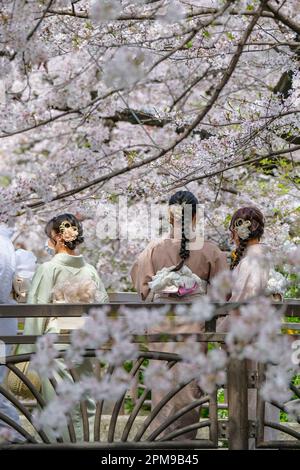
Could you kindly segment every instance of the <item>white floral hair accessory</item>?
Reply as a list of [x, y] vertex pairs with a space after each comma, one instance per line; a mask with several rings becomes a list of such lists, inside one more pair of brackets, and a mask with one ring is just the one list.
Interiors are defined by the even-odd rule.
[[72, 225], [69, 221], [66, 220], [61, 223], [59, 227], [59, 230], [61, 234], [63, 239], [65, 242], [69, 242], [73, 241], [77, 239], [79, 234], [78, 229], [77, 227]]
[[250, 230], [251, 225], [251, 221], [249, 220], [245, 220], [241, 218], [238, 218], [235, 222], [234, 227], [240, 239], [245, 240], [249, 237], [251, 233], [251, 228]]

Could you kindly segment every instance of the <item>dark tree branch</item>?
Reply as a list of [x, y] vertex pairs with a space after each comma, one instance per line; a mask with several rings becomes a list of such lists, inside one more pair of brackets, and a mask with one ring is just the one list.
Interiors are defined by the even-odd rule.
[[27, 40], [28, 42], [35, 33], [38, 29], [45, 18], [52, 5], [54, 1], [55, 0], [50, 0], [48, 4], [41, 17], [37, 23], [33, 28], [29, 34], [27, 36]]
[[282, 155], [295, 152], [300, 150], [300, 145], [285, 149], [279, 151], [271, 152], [269, 154], [257, 156], [254, 158], [243, 161], [215, 171], [198, 176], [194, 176], [193, 178], [187, 179], [182, 178], [181, 182], [172, 187], [172, 190], [182, 186], [194, 181], [198, 181], [209, 178], [214, 177], [227, 171], [244, 166], [252, 164], [256, 164], [265, 159], [275, 157], [279, 157]]
[[279, 10], [274, 7], [268, 2], [267, 3], [266, 8], [272, 12], [274, 16], [274, 18], [278, 20], [287, 26], [291, 29], [298, 34], [300, 34], [300, 25], [298, 24], [288, 17], [282, 14]]

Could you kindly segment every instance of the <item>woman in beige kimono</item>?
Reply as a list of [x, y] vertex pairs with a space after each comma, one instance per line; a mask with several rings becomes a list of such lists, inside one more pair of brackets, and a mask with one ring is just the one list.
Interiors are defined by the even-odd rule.
[[[39, 266], [33, 278], [31, 287], [28, 296], [28, 303], [33, 304], [62, 303], [105, 303], [109, 301], [105, 288], [95, 268], [84, 260], [83, 256], [77, 253], [77, 247], [84, 241], [82, 224], [73, 214], [62, 214], [50, 220], [46, 226], [45, 231], [48, 237], [47, 251], [54, 254], [53, 258]], [[75, 319], [68, 319], [68, 325], [62, 325], [62, 319], [54, 318], [48, 320], [44, 318], [29, 318], [25, 320], [24, 335], [41, 335], [47, 333], [60, 333], [62, 328], [75, 328], [79, 326]], [[72, 415], [74, 425], [78, 441], [82, 439], [82, 419], [78, 408]], [[54, 397], [53, 388], [48, 380], [43, 380], [41, 392], [44, 399], [48, 402]], [[91, 360], [87, 360], [76, 370], [81, 374], [93, 374]], [[59, 359], [60, 367], [56, 380], [71, 379], [69, 374], [66, 370], [63, 361]], [[32, 353], [35, 349], [34, 345], [23, 345], [18, 348], [17, 353], [21, 354]], [[95, 404], [91, 400], [87, 400], [89, 417], [94, 417]], [[63, 436], [64, 440], [68, 440], [67, 429]]]
[[[254, 207], [244, 207], [237, 210], [231, 219], [230, 228], [231, 235], [236, 247], [232, 254], [232, 259], [230, 268], [233, 272], [233, 283], [232, 294], [230, 300], [232, 302], [240, 302], [262, 294], [273, 295], [273, 300], [280, 300], [283, 295], [286, 284], [285, 278], [279, 273], [275, 272], [267, 255], [270, 253], [270, 247], [260, 242], [264, 232], [264, 217], [260, 210]], [[255, 389], [248, 390], [248, 403], [249, 419], [255, 419], [256, 415], [256, 409], [257, 393]], [[267, 421], [279, 422], [279, 411], [272, 405], [266, 402], [265, 412]], [[227, 331], [230, 326], [231, 318], [234, 322], [234, 314], [230, 317], [226, 319], [219, 325], [218, 329], [222, 331]], [[265, 432], [265, 439], [270, 440], [276, 440], [277, 432], [268, 427]], [[248, 366], [255, 370], [258, 365], [254, 362], [250, 360]], [[254, 448], [255, 439], [249, 439], [249, 447]]]
[[[227, 269], [226, 255], [213, 242], [205, 241], [202, 247], [191, 250], [189, 234], [196, 224], [198, 199], [189, 191], [178, 191], [169, 199], [170, 221], [172, 228], [170, 238], [162, 239], [156, 242], [151, 242], [138, 257], [131, 271], [133, 283], [143, 300], [166, 303], [167, 302], [182, 302], [193, 301], [206, 292], [212, 278], [221, 271]], [[186, 386], [169, 401], [158, 414], [151, 424], [150, 431], [154, 430], [182, 408], [201, 396], [201, 391], [194, 380]], [[171, 325], [167, 321], [152, 330], [151, 333], [200, 333], [203, 329], [203, 324], [189, 324]], [[159, 439], [174, 431], [199, 421], [199, 409], [194, 409], [183, 415], [170, 425], [159, 435]], [[151, 343], [149, 346], [151, 350], [176, 353], [180, 343]], [[167, 392], [152, 389], [152, 409], [158, 404]], [[184, 433], [177, 439], [194, 439], [198, 430]], [[176, 376], [180, 363], [172, 368], [174, 375], [173, 386], [177, 386]]]

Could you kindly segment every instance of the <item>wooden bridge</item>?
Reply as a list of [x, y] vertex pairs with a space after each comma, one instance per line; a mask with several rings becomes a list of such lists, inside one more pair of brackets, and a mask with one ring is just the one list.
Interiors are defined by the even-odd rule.
[[[114, 403], [107, 403], [103, 400], [97, 403], [92, 433], [90, 429], [85, 402], [80, 403], [83, 433], [83, 440], [78, 441], [72, 421], [68, 425], [68, 439], [58, 438], [55, 443], [46, 433], [35, 428], [32, 417], [32, 411], [37, 406], [42, 408], [46, 405], [43, 397], [25, 375], [16, 367], [19, 363], [30, 360], [30, 354], [11, 356], [7, 358], [4, 367], [15, 372], [31, 391], [34, 399], [27, 402], [11, 394], [1, 383], [0, 393], [14, 405], [20, 416], [20, 424], [14, 422], [7, 416], [0, 412], [0, 419], [15, 429], [24, 439], [24, 443], [9, 445], [16, 449], [25, 447], [37, 449], [44, 448], [61, 448], [70, 446], [104, 448], [210, 448], [227, 447], [231, 449], [248, 449], [249, 438], [254, 438], [256, 448], [300, 448], [300, 427], [295, 423], [267, 422], [265, 416], [265, 402], [258, 393], [264, 378], [264, 366], [260, 363], [256, 370], [249, 370], [248, 362], [231, 359], [226, 372], [227, 376], [226, 394], [228, 398], [228, 403], [219, 403], [220, 387], [211, 394], [203, 395], [169, 418], [155, 431], [149, 432], [149, 426], [162, 407], [187, 384], [179, 384], [165, 395], [161, 402], [151, 409], [151, 392], [138, 380], [149, 363], [154, 360], [164, 361], [171, 368], [181, 360], [177, 354], [151, 351], [151, 342], [159, 342], [160, 335], [146, 335], [149, 351], [141, 348], [138, 357], [133, 360], [130, 374], [137, 379], [136, 393], [130, 390]], [[100, 305], [84, 305], [51, 304], [47, 305], [0, 305], [0, 318], [14, 317], [23, 321], [28, 317], [60, 317], [64, 318], [77, 317]], [[217, 313], [216, 317], [205, 323], [204, 332], [195, 336], [195, 341], [223, 344], [226, 333], [216, 333], [216, 321], [218, 317], [226, 315], [234, 308], [235, 304], [215, 304]], [[141, 304], [136, 294], [120, 293], [111, 295], [109, 306], [110, 312], [114, 314], [118, 311], [120, 303], [134, 309], [140, 308]], [[191, 410], [200, 408], [199, 422], [171, 432], [161, 437], [164, 430], [181, 416]], [[0, 336], [0, 340], [7, 344], [34, 344], [38, 337], [19, 334], [15, 336]], [[248, 419], [248, 389], [256, 390], [257, 396], [256, 419]], [[300, 301], [291, 301], [284, 302], [285, 316], [300, 318]], [[285, 323], [283, 318], [282, 329], [288, 329], [290, 333], [295, 333], [295, 339], [299, 337], [300, 324], [296, 322]], [[268, 441], [264, 439], [265, 428], [272, 428], [278, 431], [279, 439], [275, 441]], [[86, 355], [94, 361], [95, 374], [98, 378], [99, 371], [94, 351], [89, 350]], [[69, 333], [58, 335], [57, 343], [66, 344], [70, 341]], [[197, 430], [197, 438], [190, 440], [184, 439], [184, 435], [190, 430]], [[300, 400], [300, 387], [290, 384], [296, 400]], [[150, 310], [158, 308], [161, 304], [148, 304], [142, 303], [143, 307]], [[178, 341], [176, 336], [170, 335], [168, 341]], [[76, 382], [76, 371], [69, 371]], [[276, 308], [282, 308], [284, 304], [276, 303]], [[171, 313], [175, 305], [168, 304]], [[285, 409], [275, 404], [279, 412]], [[133, 341], [140, 342], [139, 338], [133, 336]], [[55, 390], [56, 384], [53, 380], [52, 385]], [[126, 410], [126, 403], [131, 405]], [[2, 444], [2, 448], [8, 445]]]

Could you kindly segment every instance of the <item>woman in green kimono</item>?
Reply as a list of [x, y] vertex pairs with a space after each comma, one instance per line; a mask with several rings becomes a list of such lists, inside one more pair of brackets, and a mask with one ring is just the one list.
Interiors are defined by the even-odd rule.
[[[82, 224], [73, 214], [62, 214], [50, 220], [46, 226], [45, 231], [49, 239], [47, 243], [47, 251], [54, 254], [53, 258], [39, 266], [32, 281], [27, 303], [34, 304], [61, 303], [107, 303], [109, 299], [103, 284], [95, 268], [84, 260], [83, 256], [76, 252], [77, 246], [84, 241]], [[60, 333], [61, 325], [58, 319], [29, 318], [25, 320], [24, 335], [41, 335], [47, 333]], [[79, 407], [72, 412], [72, 418], [75, 429], [77, 441], [83, 440], [82, 418]], [[48, 380], [42, 380], [41, 394], [47, 403], [54, 397], [54, 389]], [[77, 373], [84, 375], [93, 375], [91, 360], [86, 359], [83, 364], [76, 369]], [[59, 371], [55, 379], [72, 380], [69, 373], [66, 369], [63, 360], [59, 360]], [[90, 424], [95, 412], [95, 404], [91, 399], [86, 400]], [[18, 348], [18, 354], [22, 354], [34, 352], [35, 345], [23, 345]], [[62, 436], [65, 441], [70, 439], [66, 428]], [[69, 322], [73, 322], [76, 328], [76, 319], [69, 319]]]

